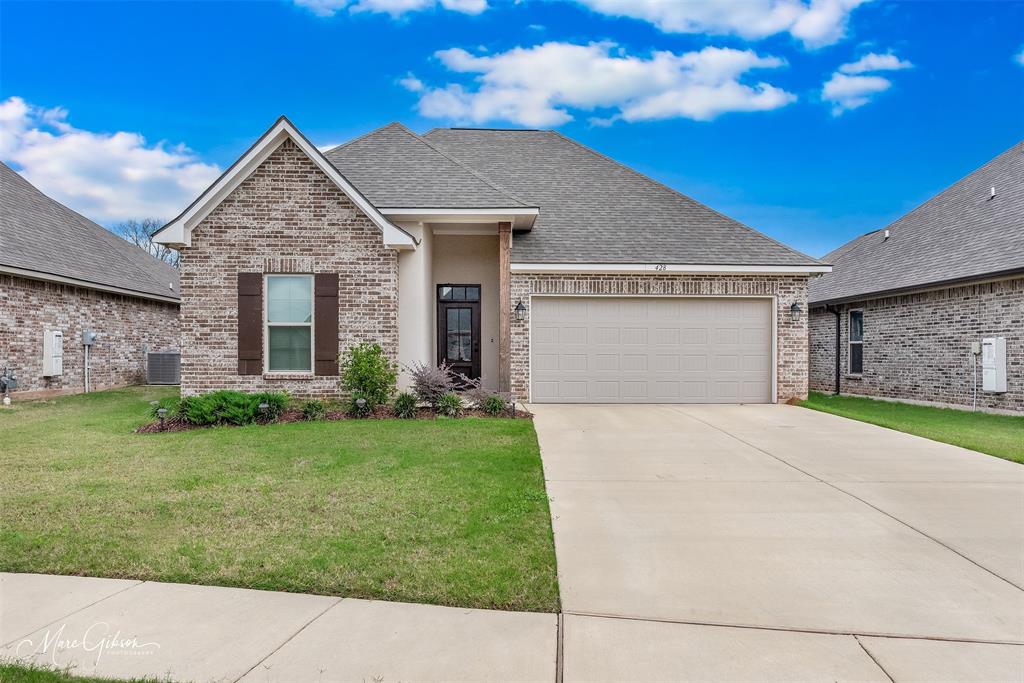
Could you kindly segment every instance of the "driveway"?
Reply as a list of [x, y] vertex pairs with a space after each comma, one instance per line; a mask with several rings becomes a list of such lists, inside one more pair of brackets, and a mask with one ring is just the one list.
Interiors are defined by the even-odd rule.
[[563, 608], [564, 681], [612, 679], [689, 680], [1023, 680], [1024, 669], [1024, 467], [989, 456], [835, 416], [790, 406], [533, 406], [551, 502]]

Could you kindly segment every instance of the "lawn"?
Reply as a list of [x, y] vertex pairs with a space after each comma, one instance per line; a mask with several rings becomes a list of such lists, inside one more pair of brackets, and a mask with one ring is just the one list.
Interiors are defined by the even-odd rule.
[[0, 472], [0, 571], [66, 574], [232, 586], [470, 607], [556, 612], [559, 606], [553, 540], [536, 435], [529, 420], [467, 418], [459, 420], [356, 420], [203, 429], [177, 433], [135, 434], [131, 431], [145, 420], [149, 401], [172, 394], [173, 388], [138, 387], [38, 402], [24, 402], [0, 411]]
[[854, 419], [982, 452], [1019, 463], [1024, 463], [1024, 416], [997, 415], [979, 412], [931, 407], [856, 397], [840, 396], [812, 392], [807, 400], [800, 404], [805, 407]]
[[0, 683], [163, 683], [158, 679], [142, 679], [120, 680], [90, 677], [79, 677], [73, 675], [73, 669], [64, 669], [0, 660]]

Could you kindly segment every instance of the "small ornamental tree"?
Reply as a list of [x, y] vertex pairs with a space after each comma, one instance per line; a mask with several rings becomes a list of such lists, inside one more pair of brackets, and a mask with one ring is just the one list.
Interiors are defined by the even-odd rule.
[[391, 396], [396, 390], [398, 365], [387, 358], [379, 344], [373, 343], [362, 343], [347, 350], [340, 359], [341, 388], [350, 395], [362, 397], [372, 406], [384, 405], [389, 402]]

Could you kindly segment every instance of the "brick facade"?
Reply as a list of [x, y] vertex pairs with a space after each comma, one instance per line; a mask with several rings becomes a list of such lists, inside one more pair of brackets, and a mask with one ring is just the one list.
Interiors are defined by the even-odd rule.
[[[994, 394], [981, 392], [980, 363], [978, 369], [978, 407], [986, 410], [1024, 411], [1024, 278], [1020, 277], [848, 303], [842, 306], [840, 358], [842, 393], [961, 406], [972, 406], [974, 357], [969, 353], [971, 342], [987, 337], [1006, 337], [1008, 393]], [[817, 306], [810, 315], [810, 388], [818, 391], [833, 392], [835, 380], [835, 315]], [[848, 338], [848, 309], [864, 309], [863, 373], [859, 378], [847, 374]]]
[[776, 296], [777, 344], [777, 397], [779, 401], [806, 397], [808, 382], [807, 316], [803, 315], [797, 323], [792, 320], [789, 307], [797, 302], [803, 311], [807, 311], [807, 277], [723, 275], [719, 276], [671, 275], [580, 275], [512, 273], [511, 298], [512, 305], [521, 300], [528, 309], [524, 321], [512, 321], [512, 391], [519, 400], [526, 400], [529, 393], [529, 310], [531, 294], [599, 295], [630, 296], [634, 295], [739, 296]]
[[[81, 343], [83, 329], [93, 329], [99, 336], [90, 353], [92, 389], [97, 390], [145, 382], [146, 351], [178, 350], [178, 305], [73, 286], [27, 279], [9, 275], [0, 275], [0, 367], [12, 367], [19, 382], [13, 397], [78, 392], [84, 390], [84, 350]], [[64, 336], [62, 376], [42, 377], [43, 338], [45, 330], [61, 330]]]
[[285, 390], [297, 397], [338, 396], [338, 377], [290, 375], [239, 375], [237, 359], [237, 273], [339, 273], [339, 353], [363, 340], [380, 343], [390, 357], [398, 357], [398, 252], [384, 248], [380, 231], [294, 143], [287, 140], [205, 218], [192, 232], [192, 245], [181, 250], [182, 336], [182, 394], [187, 395], [218, 389], [261, 390]]

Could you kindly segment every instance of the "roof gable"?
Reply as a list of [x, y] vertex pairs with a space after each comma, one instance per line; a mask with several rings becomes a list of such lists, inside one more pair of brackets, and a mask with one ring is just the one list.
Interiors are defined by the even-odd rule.
[[255, 170], [286, 140], [292, 140], [307, 156], [381, 230], [385, 247], [397, 249], [415, 249], [416, 243], [413, 237], [392, 223], [335, 167], [324, 156], [287, 118], [282, 116], [219, 178], [181, 214], [154, 234], [154, 241], [172, 246], [191, 246], [191, 230], [199, 223]]
[[823, 303], [937, 284], [999, 275], [1024, 270], [1024, 141], [1018, 143], [883, 229], [865, 234], [841, 246], [824, 258], [835, 265], [832, 273], [810, 283], [809, 293], [810, 302]]
[[589, 263], [772, 266], [826, 268], [821, 262], [798, 252], [634, 170], [553, 131], [448, 128], [431, 130], [423, 138], [499, 185], [541, 209], [532, 233], [514, 236], [513, 261], [517, 263]]
[[54, 279], [84, 286], [175, 302], [179, 299], [177, 270], [46, 195], [5, 164], [0, 163], [0, 270], [43, 279]]
[[502, 208], [525, 207], [529, 205], [494, 184], [471, 168], [446, 154], [399, 123], [392, 123], [325, 152], [327, 159], [358, 187], [377, 206], [383, 208]]

